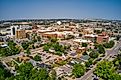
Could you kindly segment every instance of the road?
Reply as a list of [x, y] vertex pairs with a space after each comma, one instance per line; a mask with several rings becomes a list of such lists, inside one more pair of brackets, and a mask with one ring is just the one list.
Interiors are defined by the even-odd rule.
[[[109, 59], [111, 55], [112, 56], [113, 56], [118, 53], [119, 49], [120, 47], [121, 49], [121, 41], [118, 42], [120, 43], [118, 43], [110, 50], [106, 50], [106, 56], [103, 57], [101, 61], [104, 59]], [[90, 70], [86, 73], [80, 78], [75, 79], [77, 80], [88, 80], [93, 74], [93, 72], [97, 64], [95, 64], [91, 70]]]

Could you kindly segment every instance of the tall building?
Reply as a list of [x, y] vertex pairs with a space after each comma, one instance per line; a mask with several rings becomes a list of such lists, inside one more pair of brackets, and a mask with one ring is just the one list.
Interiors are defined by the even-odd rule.
[[17, 33], [16, 32], [18, 26], [12, 26], [10, 27], [11, 31], [11, 36], [13, 36]]
[[16, 38], [18, 39], [22, 39], [26, 38], [26, 34], [25, 30], [17, 30], [16, 33]]

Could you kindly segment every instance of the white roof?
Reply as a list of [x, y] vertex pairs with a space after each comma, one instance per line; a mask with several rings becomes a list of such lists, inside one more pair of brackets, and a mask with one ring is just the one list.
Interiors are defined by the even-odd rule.
[[85, 34], [87, 35], [83, 35], [86, 36], [93, 37], [97, 37], [99, 35], [91, 34]]
[[46, 32], [51, 31], [53, 30], [38, 30], [38, 32]]
[[83, 43], [90, 43], [92, 41], [88, 40], [80, 39], [76, 39], [72, 41]]
[[2, 47], [7, 47], [7, 44], [3, 44], [3, 45], [0, 46]]
[[58, 31], [54, 32], [48, 32], [44, 34], [56, 34], [60, 35], [61, 34], [65, 35], [70, 33], [71, 35], [73, 32], [66, 31], [62, 32], [56, 32]]

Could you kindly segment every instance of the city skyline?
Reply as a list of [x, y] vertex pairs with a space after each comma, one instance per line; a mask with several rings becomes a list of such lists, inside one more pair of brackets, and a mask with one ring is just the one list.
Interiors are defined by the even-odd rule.
[[69, 18], [75, 19], [90, 18], [95, 18], [100, 19], [98, 18], [105, 19], [114, 19], [121, 20], [121, 0], [0, 0], [0, 10], [1, 8], [0, 16], [0, 20], [17, 19], [46, 19]]

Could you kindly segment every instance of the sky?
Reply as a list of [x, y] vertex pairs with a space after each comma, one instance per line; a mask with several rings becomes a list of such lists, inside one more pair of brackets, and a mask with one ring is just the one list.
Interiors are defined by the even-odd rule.
[[62, 19], [68, 18], [71, 19], [83, 19], [87, 18], [92, 19], [116, 19], [121, 20], [121, 0], [0, 0], [0, 20], [20, 19], [59, 19], [57, 18]]

